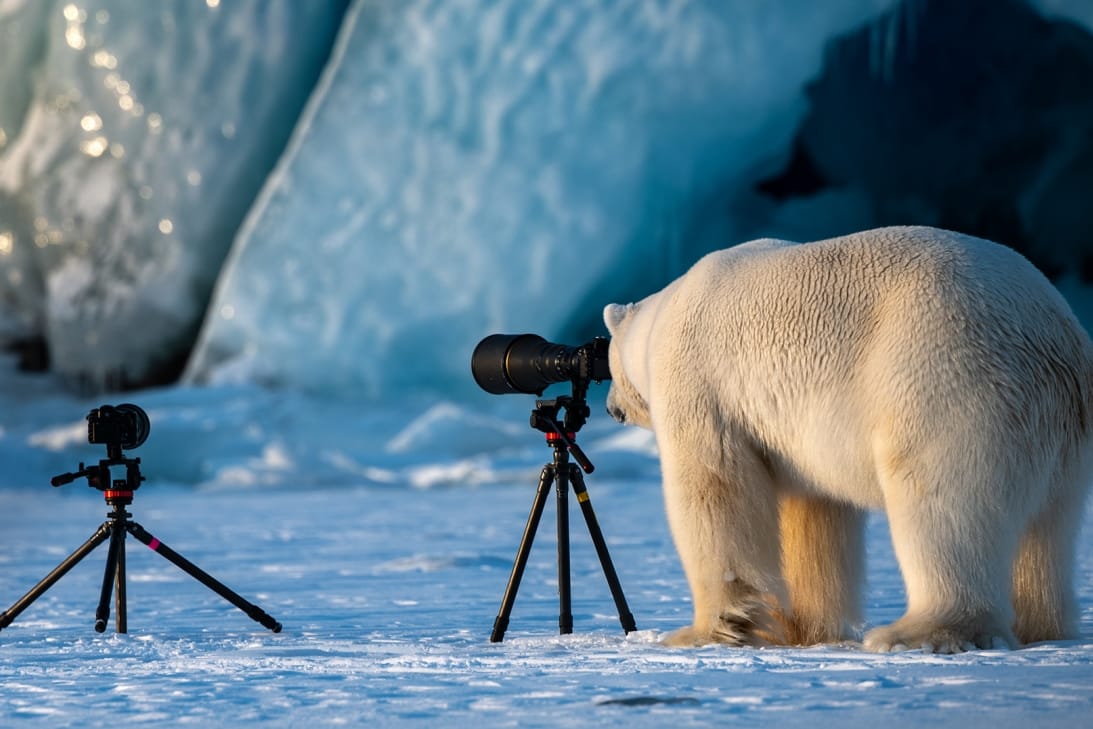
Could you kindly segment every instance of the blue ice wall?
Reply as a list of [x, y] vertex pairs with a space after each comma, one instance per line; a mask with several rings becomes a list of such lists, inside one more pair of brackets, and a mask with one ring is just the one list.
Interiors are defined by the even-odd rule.
[[[292, 0], [7, 0], [0, 2], [0, 343], [40, 342], [58, 372], [95, 386], [169, 381], [184, 364], [187, 382], [246, 380], [364, 397], [418, 391], [451, 395], [474, 390], [468, 371], [469, 353], [482, 336], [495, 331], [531, 331], [572, 344], [602, 331], [596, 319], [605, 302], [637, 298], [676, 276], [704, 251], [766, 234], [806, 240], [882, 223], [940, 223], [977, 208], [969, 223], [1015, 220], [1035, 245], [1093, 222], [1078, 200], [1093, 174], [1088, 94], [1055, 96], [1062, 73], [1086, 73], [1093, 5], [1085, 0], [998, 0], [998, 6], [1041, 12], [1052, 24], [1025, 35], [1004, 23], [976, 23], [974, 7], [995, 8], [988, 0], [971, 0], [958, 6], [973, 31], [922, 27], [952, 21], [938, 0], [331, 0], [305, 3]], [[920, 59], [938, 57], [937, 41], [964, 43], [978, 70], [932, 65], [998, 95], [1025, 93], [1008, 108], [1031, 110], [1028, 122], [1006, 119], [1015, 136], [985, 148], [997, 119], [905, 114], [892, 125], [870, 105], [883, 96], [888, 113], [906, 90], [934, 100]], [[930, 183], [893, 190], [875, 175], [930, 182], [933, 154], [967, 184], [936, 195]], [[1075, 292], [1086, 260], [1053, 249], [1043, 259], [1068, 275]], [[945, 142], [907, 149], [905, 129], [949, 131]], [[998, 67], [986, 52], [1002, 53], [1025, 81], [977, 75]], [[1007, 179], [1008, 198], [996, 204], [988, 185]], [[1023, 143], [1042, 130], [1049, 154]], [[1040, 127], [1041, 93], [1052, 104]]]
[[329, 53], [346, 3], [340, 0], [306, 3], [293, 0], [10, 0], [0, 4], [0, 341], [44, 339], [56, 371], [95, 385], [140, 381], [172, 367], [188, 352], [235, 231], [281, 152]]
[[734, 222], [714, 215], [714, 231], [699, 229], [696, 213], [714, 192], [745, 183], [755, 166], [781, 154], [803, 109], [802, 84], [818, 70], [825, 41], [892, 5], [886, 0], [736, 2], [621, 0], [467, 2], [358, 0], [348, 14], [334, 59], [290, 147], [237, 240], [220, 281], [187, 376], [196, 381], [237, 378], [372, 395], [426, 387], [451, 392], [473, 387], [467, 371], [471, 350], [480, 337], [494, 331], [531, 330], [553, 339], [574, 334], [576, 322], [594, 321], [604, 304], [683, 271], [707, 237], [731, 242]]

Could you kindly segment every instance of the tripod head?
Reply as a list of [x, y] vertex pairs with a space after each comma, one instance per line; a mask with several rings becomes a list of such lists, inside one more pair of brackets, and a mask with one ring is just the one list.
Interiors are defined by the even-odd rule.
[[[587, 421], [591, 411], [585, 400], [587, 386], [573, 382], [572, 396], [562, 396], [548, 400], [536, 400], [536, 406], [531, 415], [530, 421], [531, 427], [545, 433], [547, 444], [555, 448], [556, 456], [567, 450], [585, 473], [592, 473], [595, 467], [575, 442], [576, 434]], [[559, 423], [558, 416], [564, 410], [563, 420]]]
[[[107, 458], [100, 460], [98, 465], [86, 466], [80, 461], [78, 471], [56, 475], [51, 480], [52, 487], [59, 487], [82, 477], [87, 479], [89, 486], [103, 492], [106, 502], [113, 505], [124, 505], [132, 502], [133, 493], [145, 479], [139, 470], [140, 458], [125, 458], [123, 450], [139, 447], [147, 438], [150, 428], [150, 422], [144, 410], [135, 405], [126, 403], [116, 406], [104, 405], [99, 408], [91, 410], [87, 417], [89, 443], [98, 443], [106, 446]], [[126, 472], [125, 479], [112, 479], [111, 466], [125, 466]]]

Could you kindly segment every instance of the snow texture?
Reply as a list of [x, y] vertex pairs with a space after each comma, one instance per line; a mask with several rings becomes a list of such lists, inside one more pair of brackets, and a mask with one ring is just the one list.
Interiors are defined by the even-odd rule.
[[[656, 640], [691, 617], [686, 585], [664, 521], [655, 450], [647, 434], [610, 423], [599, 401], [579, 440], [598, 468], [586, 482], [638, 631], [625, 637], [579, 511], [571, 504], [574, 634], [557, 635], [555, 504], [548, 502], [503, 643], [488, 642], [543, 464], [551, 455], [540, 434], [526, 426], [532, 397], [490, 398], [463, 404], [421, 401], [356, 408], [316, 398], [229, 386], [131, 393], [152, 418], [151, 436], [137, 451], [146, 481], [129, 510], [145, 529], [284, 623], [281, 634], [271, 633], [134, 539], [128, 539], [128, 634], [92, 631], [107, 549], [101, 546], [0, 633], [0, 726], [194, 725], [214, 727], [387, 726], [653, 727], [710, 725], [884, 727], [1084, 727], [1093, 705], [1093, 547], [1086, 536], [1078, 560], [1082, 636], [1078, 640], [951, 656], [864, 653], [857, 643], [802, 649], [664, 649]], [[6, 373], [0, 403], [0, 540], [0, 608], [7, 608], [92, 533], [108, 509], [83, 479], [55, 490], [48, 478], [102, 457], [102, 446], [87, 444], [85, 413], [103, 403], [56, 395], [49, 381]], [[900, 616], [905, 600], [883, 519], [874, 517], [868, 528], [869, 579], [865, 617], [871, 626]]]

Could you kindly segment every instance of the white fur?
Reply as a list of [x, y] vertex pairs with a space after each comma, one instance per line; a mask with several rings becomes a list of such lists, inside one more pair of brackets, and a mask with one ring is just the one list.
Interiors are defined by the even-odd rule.
[[667, 517], [692, 591], [695, 621], [666, 640], [672, 644], [814, 643], [847, 639], [860, 624], [863, 509], [885, 509], [909, 601], [904, 618], [866, 634], [865, 647], [874, 651], [913, 647], [945, 652], [1075, 636], [1076, 606], [1071, 586], [1074, 545], [1090, 473], [1093, 345], [1061, 296], [1025, 258], [994, 243], [938, 229], [910, 227], [874, 230], [805, 245], [764, 239], [707, 255], [678, 280], [636, 304], [607, 306], [612, 382], [607, 408], [620, 421], [653, 429], [660, 449]]

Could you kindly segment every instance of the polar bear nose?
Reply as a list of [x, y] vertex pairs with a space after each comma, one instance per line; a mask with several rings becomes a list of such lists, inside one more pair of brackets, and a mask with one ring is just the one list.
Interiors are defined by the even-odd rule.
[[617, 407], [608, 406], [606, 409], [613, 419], [622, 424], [624, 424], [626, 420], [625, 412]]

